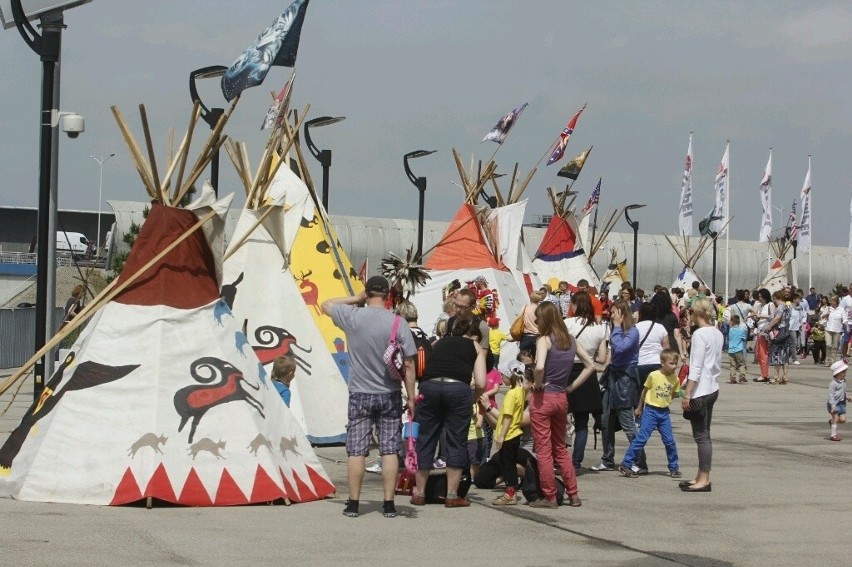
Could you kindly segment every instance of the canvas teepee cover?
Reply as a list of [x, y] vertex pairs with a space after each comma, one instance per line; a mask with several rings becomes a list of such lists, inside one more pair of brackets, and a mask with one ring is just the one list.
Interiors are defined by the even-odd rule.
[[589, 262], [578, 234], [574, 214], [566, 213], [553, 215], [533, 260], [533, 265], [542, 280], [547, 281], [554, 277], [560, 281], [564, 280], [574, 287], [580, 279], [586, 279], [592, 287], [596, 287], [601, 283]]
[[694, 266], [700, 258], [712, 245], [712, 237], [705, 235], [700, 238], [695, 248], [691, 248], [690, 241], [690, 237], [685, 235], [680, 235], [680, 245], [676, 245], [674, 241], [666, 235], [666, 238], [676, 255], [681, 261], [683, 266], [671, 285], [671, 288], [679, 288], [683, 290], [691, 289], [693, 282], [697, 282], [706, 287], [705, 281], [695, 272]]
[[266, 205], [257, 209], [244, 208], [231, 241], [232, 246], [240, 243], [249, 231], [248, 237], [225, 262], [225, 281], [232, 289], [232, 309], [238, 322], [246, 322], [246, 332], [251, 344], [267, 371], [271, 372], [273, 359], [286, 353], [294, 355], [297, 362], [296, 376], [291, 385], [290, 409], [311, 442], [321, 444], [345, 441], [346, 433], [348, 388], [342, 374], [330, 352], [311, 312], [316, 308], [306, 304], [290, 270], [290, 252], [303, 217], [314, 218], [314, 207], [307, 186], [287, 167], [280, 167], [268, 190], [270, 205], [276, 209], [266, 216]]
[[[316, 500], [335, 491], [297, 422], [284, 405], [225, 302], [220, 299], [216, 274], [217, 256], [208, 239], [222, 234], [224, 222], [215, 218], [217, 229], [192, 234], [104, 307], [91, 320], [36, 402], [0, 449], [0, 495], [25, 500], [109, 505], [129, 503], [148, 497], [192, 506], [231, 505], [264, 502], [286, 497], [298, 501]], [[194, 211], [153, 204], [120, 278], [128, 277], [198, 221]]]

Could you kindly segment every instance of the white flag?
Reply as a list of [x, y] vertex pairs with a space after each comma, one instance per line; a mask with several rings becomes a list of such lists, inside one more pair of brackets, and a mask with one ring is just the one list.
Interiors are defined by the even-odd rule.
[[729, 142], [719, 166], [715, 179], [714, 187], [716, 192], [715, 211], [714, 216], [721, 217], [714, 222], [712, 231], [721, 237], [727, 233], [728, 211], [729, 183], [728, 179], [729, 175]]
[[811, 178], [810, 155], [809, 157], [809, 166], [801, 192], [800, 197], [800, 201], [802, 205], [802, 213], [799, 226], [798, 251], [804, 253], [809, 252], [811, 245]]
[[848, 251], [851, 255], [852, 253], [852, 201], [850, 201], [850, 223], [849, 236]]
[[762, 218], [759, 236], [759, 242], [769, 242], [771, 237], [772, 223], [771, 200], [772, 155], [770, 148], [769, 156], [764, 175], [760, 185], [760, 198], [763, 210]]
[[693, 229], [692, 175], [693, 161], [692, 138], [692, 132], [690, 132], [689, 142], [683, 176], [678, 221], [678, 227], [681, 235], [691, 236]]

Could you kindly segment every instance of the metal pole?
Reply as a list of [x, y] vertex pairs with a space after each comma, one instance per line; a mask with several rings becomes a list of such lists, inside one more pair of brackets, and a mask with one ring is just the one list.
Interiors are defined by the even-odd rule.
[[98, 205], [97, 226], [96, 249], [96, 254], [100, 253], [101, 224], [102, 204], [103, 169], [104, 161], [94, 158], [99, 164], [99, 194]]
[[[59, 226], [58, 221], [58, 165], [59, 139], [60, 135], [59, 128], [53, 126], [51, 138], [51, 164], [50, 179], [49, 232], [47, 260], [48, 269], [47, 274], [47, 304], [45, 338], [54, 336], [56, 329], [54, 311], [56, 303], [56, 268], [57, 264], [56, 251], [56, 239], [55, 235]], [[60, 89], [61, 63], [59, 55], [54, 70], [53, 101], [52, 109], [60, 109]], [[45, 355], [45, 367], [44, 376], [48, 378], [53, 375], [55, 350], [52, 350]]]
[[717, 235], [713, 233], [713, 245], [712, 268], [712, 293], [716, 294], [716, 281], [717, 259]]
[[595, 241], [595, 237], [597, 221], [598, 210], [599, 206], [595, 204], [595, 210], [592, 225], [592, 232], [591, 241], [588, 245], [588, 249], [586, 249], [587, 255], [591, 249], [594, 245]]
[[419, 177], [417, 186], [419, 193], [418, 233], [418, 239], [417, 256], [418, 262], [422, 262], [423, 243], [424, 231], [424, 215], [425, 201], [426, 179], [425, 177]]
[[635, 291], [637, 285], [638, 265], [638, 237], [639, 223], [637, 220], [633, 225], [634, 227], [633, 257], [633, 271], [632, 286]]
[[332, 154], [332, 150], [326, 149], [321, 151], [320, 160], [323, 171], [322, 198], [322, 203], [324, 208], [328, 213], [329, 203], [329, 178]]

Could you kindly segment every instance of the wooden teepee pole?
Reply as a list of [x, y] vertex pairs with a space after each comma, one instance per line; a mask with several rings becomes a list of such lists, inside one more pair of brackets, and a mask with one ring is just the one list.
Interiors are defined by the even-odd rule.
[[56, 346], [72, 331], [81, 325], [96, 313], [98, 309], [110, 301], [145, 273], [171, 251], [202, 226], [216, 215], [216, 211], [211, 211], [202, 217], [190, 228], [145, 265], [117, 286], [118, 278], [108, 286], [61, 331], [53, 336], [49, 341], [12, 375], [0, 384], [0, 396], [6, 391], [30, 369], [39, 359]]

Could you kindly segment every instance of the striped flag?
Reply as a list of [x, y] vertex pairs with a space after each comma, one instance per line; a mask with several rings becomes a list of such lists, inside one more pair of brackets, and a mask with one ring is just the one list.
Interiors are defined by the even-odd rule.
[[760, 197], [763, 210], [762, 218], [759, 236], [759, 242], [769, 242], [771, 238], [772, 223], [771, 202], [771, 188], [772, 166], [772, 153], [770, 148], [769, 158], [766, 167], [764, 175], [760, 185]]
[[292, 88], [296, 74], [295, 68], [294, 68], [289, 79], [278, 94], [267, 112], [266, 116], [260, 130], [267, 129], [277, 125], [282, 125], [288, 114], [289, 104], [292, 92]]
[[799, 252], [805, 253], [810, 251], [811, 243], [811, 159], [809, 155], [808, 164], [808, 169], [800, 195], [800, 200], [802, 204], [802, 214], [799, 223], [799, 237], [798, 248]]
[[683, 176], [678, 221], [679, 230], [682, 235], [691, 236], [693, 229], [693, 207], [692, 184], [693, 155], [692, 144], [692, 132], [690, 132], [688, 148]]
[[582, 215], [588, 215], [592, 210], [599, 202], [601, 186], [602, 178], [600, 178], [595, 189], [594, 189], [582, 211]]
[[799, 234], [800, 232], [796, 217], [796, 201], [794, 198], [786, 229], [786, 235], [788, 239], [794, 241], [798, 240]]
[[567, 144], [575, 128], [578, 119], [580, 115], [586, 107], [587, 102], [569, 121], [565, 128], [563, 129], [558, 138], [551, 147], [550, 156], [545, 165], [550, 165], [562, 159]]
[[510, 112], [499, 119], [497, 123], [485, 136], [480, 142], [493, 141], [501, 145], [505, 140], [509, 131], [524, 110], [528, 105], [528, 103], [524, 103], [517, 107]]

